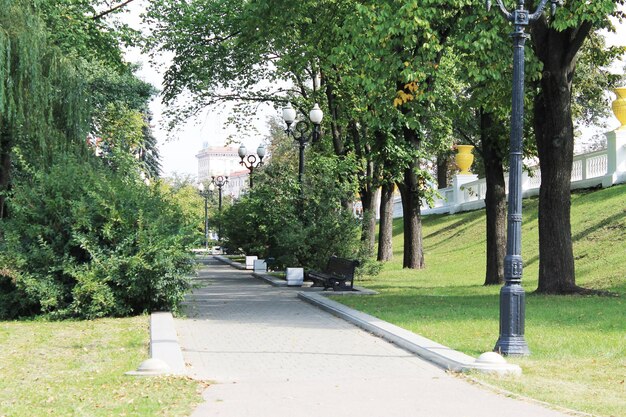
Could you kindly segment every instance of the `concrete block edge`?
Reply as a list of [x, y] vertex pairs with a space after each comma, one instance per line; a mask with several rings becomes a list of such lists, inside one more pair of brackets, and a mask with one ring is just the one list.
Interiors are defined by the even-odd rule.
[[135, 371], [127, 372], [125, 375], [138, 376], [184, 375], [186, 371], [185, 363], [178, 339], [174, 324], [173, 315], [169, 312], [153, 312], [150, 317], [150, 358], [143, 361]]
[[375, 317], [350, 308], [344, 305], [329, 299], [318, 293], [299, 292], [297, 297], [312, 304], [373, 334], [391, 342], [446, 370], [454, 372], [462, 372], [475, 371], [489, 373], [516, 375], [521, 375], [522, 370], [518, 365], [506, 363], [477, 363], [475, 358], [457, 351]]
[[160, 359], [168, 365], [173, 374], [185, 374], [185, 364], [181, 348], [180, 347], [172, 313], [170, 312], [153, 312], [151, 315], [151, 322], [150, 327], [151, 339], [150, 350], [152, 358]]
[[214, 258], [223, 263], [225, 263], [237, 269], [244, 270], [246, 269], [246, 266], [240, 263], [236, 262], [233, 261], [229, 259], [219, 255], [213, 255]]

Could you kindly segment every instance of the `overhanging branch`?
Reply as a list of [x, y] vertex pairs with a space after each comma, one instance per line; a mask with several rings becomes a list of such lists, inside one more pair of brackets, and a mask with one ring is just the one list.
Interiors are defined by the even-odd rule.
[[122, 8], [130, 3], [135, 0], [127, 0], [109, 9], [99, 13], [97, 15], [93, 16], [93, 20], [98, 20], [111, 13]]

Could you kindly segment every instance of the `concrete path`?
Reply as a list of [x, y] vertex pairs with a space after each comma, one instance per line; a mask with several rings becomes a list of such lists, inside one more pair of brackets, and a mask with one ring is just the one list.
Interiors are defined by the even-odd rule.
[[253, 278], [248, 274], [212, 260], [200, 271], [199, 281], [202, 285], [189, 298], [186, 308], [188, 318], [174, 321], [191, 377], [215, 382], [204, 393], [205, 403], [199, 406], [192, 416], [197, 417], [221, 416], [228, 417], [439, 417], [556, 417], [565, 415], [531, 403], [515, 400], [490, 392], [452, 375], [381, 339], [297, 299], [295, 289], [273, 287]]

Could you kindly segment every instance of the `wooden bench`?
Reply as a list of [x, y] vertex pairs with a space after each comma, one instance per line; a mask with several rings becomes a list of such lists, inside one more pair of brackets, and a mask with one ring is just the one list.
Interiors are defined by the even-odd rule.
[[342, 290], [347, 291], [353, 290], [353, 285], [355, 270], [359, 263], [357, 260], [352, 260], [331, 256], [326, 267], [323, 271], [309, 271], [308, 276], [314, 282], [314, 286], [323, 286], [325, 290], [332, 287], [334, 291]]

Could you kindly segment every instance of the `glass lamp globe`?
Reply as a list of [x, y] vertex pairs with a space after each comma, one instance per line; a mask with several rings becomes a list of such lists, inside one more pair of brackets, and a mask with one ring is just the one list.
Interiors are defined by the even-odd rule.
[[282, 112], [283, 120], [288, 124], [290, 124], [294, 122], [296, 117], [296, 112], [294, 108], [292, 107], [291, 103], [287, 103], [287, 104], [284, 108], [283, 106]]
[[313, 108], [310, 112], [309, 117], [311, 122], [317, 125], [319, 125], [321, 122], [323, 118], [323, 111], [320, 109], [318, 104], [316, 103]]

